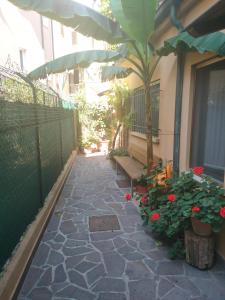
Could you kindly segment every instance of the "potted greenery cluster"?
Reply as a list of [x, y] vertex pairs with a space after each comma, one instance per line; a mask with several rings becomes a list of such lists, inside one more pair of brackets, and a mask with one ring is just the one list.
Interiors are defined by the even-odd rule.
[[184, 231], [192, 227], [196, 234], [205, 236], [209, 235], [213, 232], [217, 233], [221, 231], [223, 225], [225, 220], [225, 204], [224, 189], [210, 178], [203, 174], [203, 167], [196, 167], [187, 172], [182, 173], [179, 177], [170, 179], [162, 177], [159, 181], [157, 176], [151, 179], [152, 188], [150, 188], [147, 194], [143, 195], [134, 194], [135, 199], [139, 204], [141, 215], [144, 221], [144, 225], [149, 226], [154, 234], [159, 238], [167, 242], [171, 245], [171, 258], [180, 257], [184, 256]]

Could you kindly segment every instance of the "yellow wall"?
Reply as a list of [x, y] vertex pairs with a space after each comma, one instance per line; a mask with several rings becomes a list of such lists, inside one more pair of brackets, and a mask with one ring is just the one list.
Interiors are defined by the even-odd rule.
[[[159, 121], [159, 134], [160, 140], [159, 144], [154, 145], [154, 155], [163, 159], [164, 162], [173, 159], [173, 148], [174, 126], [175, 105], [176, 83], [176, 73], [177, 63], [176, 56], [172, 54], [161, 59], [152, 79], [154, 80], [160, 80], [160, 98]], [[211, 53], [201, 54], [194, 52], [187, 54], [185, 58], [183, 91], [182, 108], [181, 135], [180, 152], [180, 167], [181, 171], [187, 170], [189, 166], [192, 119], [193, 97], [195, 86], [195, 72], [197, 68], [204, 64], [212, 63], [222, 58], [215, 58], [215, 54]], [[184, 5], [189, 5], [189, 8], [184, 6], [181, 10], [181, 15], [184, 14], [182, 18], [182, 23], [186, 26], [199, 17], [204, 12], [208, 10], [218, 0], [202, 0], [198, 1], [190, 1]], [[129, 147], [130, 152], [134, 154], [139, 161], [146, 162], [146, 144], [144, 135], [139, 136], [130, 132]], [[154, 39], [155, 48], [158, 48], [163, 45], [164, 40], [176, 35], [177, 31], [170, 23], [167, 19], [162, 26], [157, 29]], [[218, 236], [218, 251], [225, 257], [225, 228], [223, 233]], [[130, 75], [128, 79], [129, 88], [133, 89], [138, 87], [142, 84], [139, 79], [134, 75]]]

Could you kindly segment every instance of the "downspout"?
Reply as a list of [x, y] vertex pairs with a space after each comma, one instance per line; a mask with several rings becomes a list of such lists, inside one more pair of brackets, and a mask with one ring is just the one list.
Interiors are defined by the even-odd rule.
[[173, 169], [174, 175], [175, 177], [179, 175], [180, 150], [180, 143], [181, 125], [182, 105], [183, 88], [184, 76], [184, 71], [185, 55], [182, 49], [178, 48], [177, 55], [177, 69], [176, 90], [175, 107], [175, 111], [174, 132], [174, 137], [173, 158]]
[[[181, 127], [182, 105], [183, 88], [184, 74], [184, 70], [185, 56], [184, 52], [178, 45], [177, 54], [177, 67], [176, 88], [175, 109], [174, 132], [173, 158], [173, 171], [174, 177], [178, 176], [179, 175], [180, 163], [180, 141]], [[180, 20], [178, 19], [177, 14], [178, 9], [182, 2], [182, 0], [173, 0], [170, 12], [170, 16], [172, 24], [177, 28], [179, 32], [184, 30], [184, 28]]]

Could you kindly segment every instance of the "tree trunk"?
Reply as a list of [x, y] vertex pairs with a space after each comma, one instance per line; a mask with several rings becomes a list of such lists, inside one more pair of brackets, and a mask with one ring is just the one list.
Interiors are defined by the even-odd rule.
[[112, 144], [112, 148], [114, 151], [115, 148], [116, 140], [119, 133], [120, 129], [122, 125], [121, 122], [117, 127], [113, 140]]
[[146, 131], [147, 149], [147, 172], [148, 176], [150, 174], [153, 162], [153, 152], [152, 133], [152, 107], [151, 103], [150, 86], [149, 84], [145, 84], [145, 97], [146, 115]]

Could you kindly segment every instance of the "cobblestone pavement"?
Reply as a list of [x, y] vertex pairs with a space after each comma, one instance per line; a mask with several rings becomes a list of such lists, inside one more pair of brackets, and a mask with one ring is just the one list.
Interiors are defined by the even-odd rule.
[[[166, 248], [156, 246], [156, 242], [148, 235], [144, 231], [141, 220], [135, 205], [131, 203], [125, 203], [123, 196], [125, 189], [119, 189], [116, 184], [116, 175], [109, 161], [102, 157], [79, 157], [74, 165], [60, 198], [34, 257], [18, 297], [19, 300], [31, 299], [36, 300], [58, 299], [97, 300], [199, 300], [207, 299], [212, 300], [225, 300], [225, 267], [223, 262], [218, 262], [211, 271], [200, 271], [179, 260], [173, 261], [168, 260]], [[88, 224], [89, 216], [108, 215], [117, 215], [121, 229], [113, 232], [102, 232], [90, 233]]]

